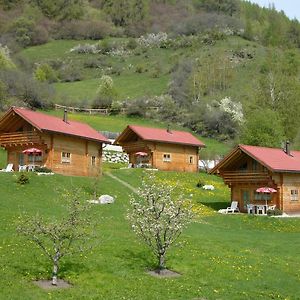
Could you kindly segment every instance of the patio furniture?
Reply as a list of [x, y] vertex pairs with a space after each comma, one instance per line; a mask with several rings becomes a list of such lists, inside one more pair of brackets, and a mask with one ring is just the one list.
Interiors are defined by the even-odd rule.
[[252, 204], [247, 204], [247, 213], [250, 214], [255, 214], [255, 206]]
[[19, 169], [18, 167], [19, 172], [27, 171], [27, 165], [19, 165]]
[[5, 169], [1, 169], [0, 172], [13, 172], [13, 164], [11, 163], [9, 163]]
[[266, 207], [268, 206], [262, 205], [256, 205], [256, 214], [259, 215], [265, 215], [266, 213]]
[[32, 164], [28, 165], [28, 171], [34, 171], [36, 166]]
[[232, 201], [231, 204], [231, 206], [226, 208], [227, 209], [221, 209], [217, 212], [224, 214], [239, 212], [238, 203], [237, 201]]

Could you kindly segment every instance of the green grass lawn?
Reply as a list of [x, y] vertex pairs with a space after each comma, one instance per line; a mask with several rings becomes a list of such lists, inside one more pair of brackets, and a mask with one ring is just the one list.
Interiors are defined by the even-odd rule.
[[[98, 237], [94, 248], [83, 255], [66, 258], [61, 265], [61, 276], [74, 286], [70, 289], [54, 291], [45, 291], [33, 285], [32, 280], [51, 277], [50, 266], [34, 245], [28, 243], [14, 231], [20, 212], [26, 211], [30, 214], [38, 213], [49, 217], [62, 216], [65, 211], [57, 197], [57, 189], [80, 187], [86, 192], [90, 190], [92, 182], [90, 178], [61, 176], [41, 177], [30, 173], [30, 184], [23, 186], [16, 185], [17, 174], [0, 174], [1, 202], [0, 210], [1, 216], [0, 239], [0, 263], [2, 274], [0, 299], [143, 299], [147, 300], [160, 299], [299, 299], [300, 260], [298, 255], [300, 244], [300, 219], [277, 219], [265, 217], [249, 217], [245, 215], [220, 216], [213, 211], [216, 207], [211, 203], [219, 203], [226, 207], [229, 200], [229, 191], [218, 178], [204, 174], [191, 174], [168, 172], [158, 172], [159, 178], [170, 185], [180, 180], [179, 190], [188, 197], [192, 197], [194, 204], [199, 207], [206, 206], [206, 210], [196, 210], [196, 219], [184, 232], [180, 240], [184, 242], [184, 246], [174, 246], [169, 253], [167, 263], [169, 268], [183, 275], [178, 278], [168, 278], [164, 279], [154, 278], [147, 274], [146, 270], [153, 268], [155, 261], [148, 249], [135, 238], [125, 217], [128, 208], [129, 190], [105, 175], [99, 180], [99, 193], [110, 194], [116, 197], [116, 203], [106, 206], [95, 206], [91, 209], [98, 223], [97, 230]], [[114, 170], [113, 174], [135, 186], [139, 185], [142, 170]], [[216, 192], [201, 191], [195, 188], [195, 183], [199, 180], [216, 185]], [[199, 217], [204, 211], [204, 218]], [[82, 194], [83, 199], [88, 198]]]
[[[140, 74], [134, 73], [123, 76], [112, 76], [117, 93], [117, 99], [119, 100], [134, 99], [147, 96], [160, 95], [166, 92], [169, 78], [166, 74], [159, 78], [152, 78], [147, 74]], [[63, 104], [67, 102], [71, 103], [73, 106], [82, 104], [82, 101], [86, 101], [86, 103], [91, 103], [95, 97], [100, 83], [100, 78], [95, 78], [71, 83], [55, 83], [54, 85], [56, 92], [55, 102], [58, 104]]]

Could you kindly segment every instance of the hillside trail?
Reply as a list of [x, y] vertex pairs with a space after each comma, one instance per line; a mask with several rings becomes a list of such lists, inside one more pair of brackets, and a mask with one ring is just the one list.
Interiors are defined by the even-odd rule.
[[136, 194], [137, 194], [137, 189], [133, 187], [133, 186], [117, 177], [112, 174], [108, 172], [105, 172], [105, 176], [106, 175], [117, 181], [122, 184], [122, 185], [126, 187]]

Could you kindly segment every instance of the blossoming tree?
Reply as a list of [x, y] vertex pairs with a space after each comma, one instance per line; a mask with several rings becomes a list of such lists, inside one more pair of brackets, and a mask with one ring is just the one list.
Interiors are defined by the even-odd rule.
[[192, 219], [192, 212], [190, 203], [182, 198], [181, 196], [174, 198], [174, 191], [175, 187], [165, 185], [163, 182], [159, 182], [154, 174], [151, 173], [143, 179], [141, 188], [138, 189], [137, 195], [132, 195], [130, 203], [131, 205], [131, 209], [128, 214], [128, 218], [131, 223], [133, 231], [146, 243], [156, 257], [158, 265], [158, 273], [162, 270], [166, 269], [165, 261], [167, 251], [171, 245], [175, 242], [182, 232], [184, 228]]
[[67, 200], [67, 212], [61, 220], [48, 221], [38, 215], [31, 217], [26, 215], [22, 216], [17, 229], [18, 232], [26, 237], [38, 246], [50, 261], [53, 267], [52, 280], [52, 285], [57, 285], [58, 281], [59, 261], [64, 257], [75, 253], [76, 252], [82, 252], [86, 250], [87, 245], [86, 241], [90, 238], [89, 228], [91, 223], [89, 218], [86, 213], [88, 207], [80, 202], [79, 197], [80, 193], [77, 189], [74, 193], [64, 193], [62, 197], [64, 201]]

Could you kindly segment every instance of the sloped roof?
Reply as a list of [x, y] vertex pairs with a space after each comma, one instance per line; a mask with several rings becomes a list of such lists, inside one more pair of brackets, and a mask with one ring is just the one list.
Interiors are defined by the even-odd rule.
[[215, 173], [219, 169], [220, 169], [225, 162], [230, 160], [235, 152], [240, 150], [251, 157], [259, 162], [268, 169], [274, 172], [283, 172], [296, 173], [300, 172], [300, 151], [290, 151], [290, 156], [286, 152], [279, 148], [272, 148], [255, 146], [245, 145], [239, 145], [227, 156], [217, 165], [211, 170], [211, 173]]
[[188, 132], [173, 130], [167, 131], [169, 130], [163, 129], [155, 128], [132, 125], [129, 125], [121, 134], [116, 140], [116, 144], [117, 143], [122, 140], [126, 132], [132, 131], [144, 140], [149, 141], [154, 141], [167, 143], [178, 144], [183, 144], [193, 146], [201, 147], [205, 147], [205, 144]]
[[80, 122], [72, 121], [65, 122], [61, 119], [57, 117], [44, 114], [45, 113], [38, 112], [23, 108], [17, 107], [13, 107], [3, 116], [2, 120], [3, 119], [12, 112], [14, 112], [40, 131], [45, 131], [59, 133], [83, 138], [84, 139], [92, 140], [97, 142], [110, 143], [108, 139], [94, 129], [88, 125]]

